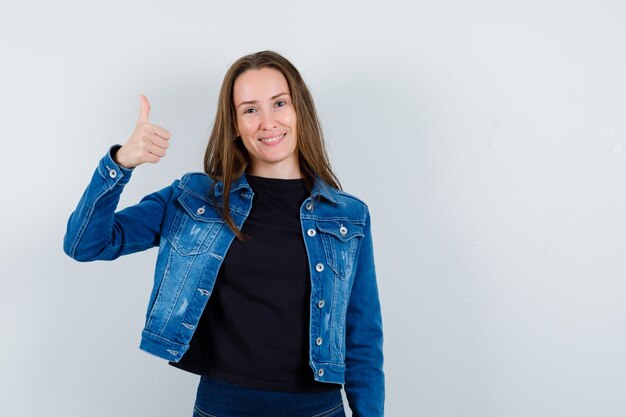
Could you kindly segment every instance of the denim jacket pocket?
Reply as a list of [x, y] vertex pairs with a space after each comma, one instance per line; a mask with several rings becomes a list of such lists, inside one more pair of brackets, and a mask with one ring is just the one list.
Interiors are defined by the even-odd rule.
[[206, 253], [211, 249], [224, 225], [214, 207], [207, 201], [190, 192], [185, 192], [177, 199], [175, 213], [166, 239], [172, 248], [167, 252], [160, 281], [156, 290], [154, 302], [149, 309], [146, 329], [157, 335], [162, 335], [166, 334], [170, 337], [179, 330], [181, 320], [185, 317], [190, 301], [198, 289], [198, 283], [202, 277], [204, 262], [198, 262], [198, 258], [210, 256]]
[[209, 202], [194, 195], [189, 193], [184, 193], [178, 199], [180, 206], [175, 215], [167, 239], [179, 255], [184, 256], [198, 255], [207, 252], [218, 233], [223, 223]]
[[356, 254], [361, 239], [364, 235], [362, 226], [345, 221], [335, 220], [317, 220], [316, 224], [320, 234], [328, 265], [332, 268], [338, 278], [343, 280], [348, 279], [352, 274], [354, 267]]
[[351, 284], [350, 279], [353, 275], [359, 246], [364, 234], [362, 225], [340, 220], [318, 220], [316, 223], [325, 253], [327, 263], [333, 271], [334, 278], [332, 282], [332, 301], [330, 327], [330, 350], [333, 361], [337, 363], [343, 363], [345, 356], [345, 323]]

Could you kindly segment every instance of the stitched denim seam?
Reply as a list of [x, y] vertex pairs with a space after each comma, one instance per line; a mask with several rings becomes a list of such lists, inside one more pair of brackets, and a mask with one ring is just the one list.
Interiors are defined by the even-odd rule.
[[220, 417], [215, 415], [206, 413], [206, 412], [201, 409], [196, 405], [194, 405], [194, 411], [200, 415], [202, 417]]
[[341, 402], [327, 410], [323, 411], [312, 416], [310, 417], [324, 417], [331, 416], [343, 406], [343, 401], [341, 401]]
[[348, 217], [342, 216], [319, 216], [311, 214], [301, 214], [301, 218], [305, 220], [324, 221], [335, 221], [340, 223], [345, 222], [350, 223], [361, 226], [365, 225], [365, 220], [357, 218]]
[[70, 252], [72, 257], [75, 257], [75, 253], [77, 249], [79, 243], [87, 227], [87, 226], [91, 219], [94, 211], [94, 207], [100, 198], [110, 190], [110, 188], [102, 190], [102, 192], [96, 195], [89, 205], [87, 211], [85, 218], [80, 227], [72, 244], [71, 250]]

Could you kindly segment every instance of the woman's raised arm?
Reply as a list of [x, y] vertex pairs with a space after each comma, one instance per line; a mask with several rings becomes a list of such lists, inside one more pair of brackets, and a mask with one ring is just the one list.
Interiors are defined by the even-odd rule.
[[128, 182], [135, 167], [145, 162], [157, 163], [164, 156], [170, 135], [167, 130], [148, 122], [150, 106], [146, 96], [140, 95], [141, 105], [139, 118], [135, 128], [126, 144], [113, 146], [101, 160], [80, 200], [76, 209], [69, 217], [63, 246], [65, 254], [79, 261], [112, 260], [122, 255], [143, 250], [159, 244], [161, 226], [166, 206], [172, 195], [178, 180], [171, 185], [145, 197], [137, 204], [115, 213], [123, 188]]

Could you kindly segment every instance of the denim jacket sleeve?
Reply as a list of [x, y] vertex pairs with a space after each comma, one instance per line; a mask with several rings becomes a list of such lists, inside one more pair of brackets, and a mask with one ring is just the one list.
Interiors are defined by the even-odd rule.
[[344, 389], [354, 417], [382, 417], [384, 413], [384, 397], [383, 344], [382, 318], [375, 271], [371, 230], [370, 215], [367, 207], [365, 213], [364, 236], [356, 268], [355, 276], [348, 305], [346, 327], [346, 359], [345, 384]]
[[132, 169], [125, 169], [114, 162], [112, 156], [114, 145], [100, 161], [74, 212], [70, 215], [63, 244], [64, 252], [77, 261], [112, 260], [126, 254], [140, 251], [159, 245], [161, 226], [167, 203], [171, 197], [174, 187], [170, 186], [146, 196], [137, 204], [115, 212], [123, 189], [131, 177]]

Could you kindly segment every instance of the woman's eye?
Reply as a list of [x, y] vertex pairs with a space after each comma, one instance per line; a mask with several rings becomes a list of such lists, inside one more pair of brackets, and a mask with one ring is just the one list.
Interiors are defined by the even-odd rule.
[[283, 100], [276, 102], [277, 107], [282, 107], [286, 106], [287, 102]]
[[245, 110], [244, 111], [243, 113], [245, 114], [250, 113], [256, 110], [253, 108], [249, 108]]

